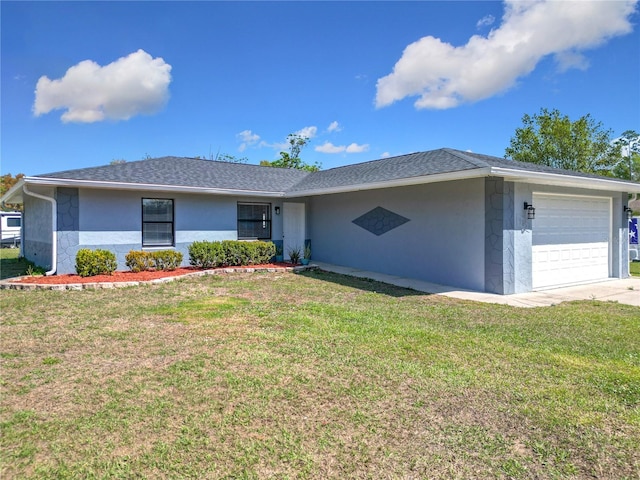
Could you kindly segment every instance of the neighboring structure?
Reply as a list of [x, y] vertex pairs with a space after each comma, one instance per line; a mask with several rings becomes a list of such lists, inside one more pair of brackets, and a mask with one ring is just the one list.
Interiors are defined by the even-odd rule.
[[631, 261], [640, 261], [639, 234], [638, 217], [633, 218], [629, 218], [628, 235], [629, 233], [629, 255]]
[[640, 193], [640, 184], [449, 149], [438, 149], [315, 172], [183, 158], [167, 157], [25, 177], [0, 200], [24, 205], [24, 257], [61, 274], [74, 271], [75, 253], [81, 248], [105, 248], [117, 253], [120, 268], [124, 269], [124, 255], [131, 249], [174, 248], [183, 252], [188, 264], [188, 245], [195, 240], [264, 239], [284, 246], [285, 257], [289, 248], [312, 244], [313, 260], [429, 281], [455, 287], [504, 294], [516, 293], [568, 284], [628, 277], [628, 224], [625, 210], [629, 193]]
[[0, 246], [5, 247], [16, 247], [20, 246], [22, 218], [21, 212], [10, 211], [12, 212], [0, 212]]

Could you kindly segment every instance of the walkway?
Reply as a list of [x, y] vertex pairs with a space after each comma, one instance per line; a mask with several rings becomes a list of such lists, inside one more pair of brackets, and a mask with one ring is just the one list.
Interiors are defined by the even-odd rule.
[[584, 300], [614, 301], [623, 304], [640, 306], [640, 277], [633, 277], [625, 279], [613, 279], [602, 282], [558, 288], [540, 291], [508, 295], [501, 295], [461, 289], [418, 280], [389, 275], [319, 262], [313, 262], [322, 270], [374, 280], [411, 289], [418, 291], [461, 299], [490, 303], [503, 304], [519, 307], [537, 307], [554, 305], [565, 301]]

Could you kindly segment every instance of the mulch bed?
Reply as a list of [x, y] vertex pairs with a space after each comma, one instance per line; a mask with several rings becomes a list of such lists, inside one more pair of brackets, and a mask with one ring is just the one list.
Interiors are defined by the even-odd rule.
[[[194, 267], [183, 267], [170, 271], [145, 271], [136, 273], [129, 271], [117, 271], [110, 275], [101, 275], [86, 277], [82, 277], [76, 274], [67, 274], [47, 276], [27, 276], [13, 280], [9, 280], [13, 283], [20, 283], [46, 285], [64, 285], [71, 284], [104, 283], [139, 282], [179, 276], [204, 270]], [[274, 264], [255, 265], [238, 267], [229, 267], [209, 270], [226, 270], [227, 268], [243, 270], [248, 269], [265, 269], [288, 268], [295, 266], [289, 263], [278, 263]]]

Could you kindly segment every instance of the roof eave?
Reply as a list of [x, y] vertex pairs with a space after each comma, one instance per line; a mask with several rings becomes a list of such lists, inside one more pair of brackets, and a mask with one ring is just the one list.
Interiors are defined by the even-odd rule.
[[318, 195], [324, 195], [340, 193], [388, 188], [409, 186], [465, 179], [484, 177], [490, 174], [490, 168], [475, 168], [473, 169], [412, 177], [386, 181], [374, 182], [364, 184], [348, 185], [334, 187], [287, 192], [284, 198], [294, 198]]
[[0, 199], [0, 204], [6, 204], [4, 203], [13, 204], [19, 204], [23, 203], [22, 191], [22, 187], [25, 182], [26, 177], [22, 177], [19, 181], [10, 188]]
[[623, 180], [616, 179], [584, 177], [564, 174], [560, 174], [545, 172], [537, 172], [505, 168], [501, 167], [491, 167], [491, 175], [503, 177], [515, 182], [526, 182], [530, 183], [578, 188], [586, 188], [598, 190], [614, 191], [632, 193], [640, 193], [640, 184]]
[[29, 184], [48, 186], [62, 186], [76, 188], [91, 188], [119, 190], [154, 191], [185, 193], [196, 193], [218, 195], [240, 195], [262, 197], [283, 197], [285, 192], [279, 191], [265, 191], [234, 189], [216, 188], [196, 187], [177, 185], [149, 184], [102, 181], [82, 180], [58, 178], [32, 177], [24, 177]]

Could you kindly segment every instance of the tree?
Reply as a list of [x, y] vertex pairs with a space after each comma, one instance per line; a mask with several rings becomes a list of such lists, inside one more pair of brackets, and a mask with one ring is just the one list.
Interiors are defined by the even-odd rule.
[[309, 171], [317, 171], [321, 168], [319, 163], [310, 164], [303, 162], [300, 157], [300, 153], [309, 141], [308, 137], [297, 134], [289, 134], [287, 138], [289, 145], [289, 152], [280, 151], [280, 156], [282, 157], [273, 161], [262, 160], [259, 165], [283, 168], [290, 168]]
[[[0, 185], [0, 196], [4, 195], [8, 190], [16, 184], [19, 180], [25, 176], [22, 172], [13, 177], [11, 173], [7, 173], [1, 177], [2, 181]], [[9, 211], [22, 211], [22, 205], [14, 204], [2, 204], [2, 210]]]
[[504, 155], [514, 160], [545, 165], [558, 168], [605, 175], [610, 174], [620, 159], [620, 146], [611, 142], [611, 131], [604, 129], [601, 123], [596, 121], [588, 114], [572, 122], [569, 117], [560, 113], [557, 109], [551, 110], [541, 109], [540, 113], [532, 116], [525, 114], [522, 119], [523, 127], [517, 128]]
[[619, 146], [621, 153], [621, 158], [613, 170], [613, 176], [624, 179], [635, 181], [640, 181], [640, 134], [632, 130], [628, 130], [622, 133], [621, 137], [614, 142]]
[[246, 157], [241, 157], [239, 158], [229, 154], [224, 153], [219, 155], [214, 159], [216, 161], [232, 163], [239, 163], [244, 164], [248, 163], [248, 158]]

